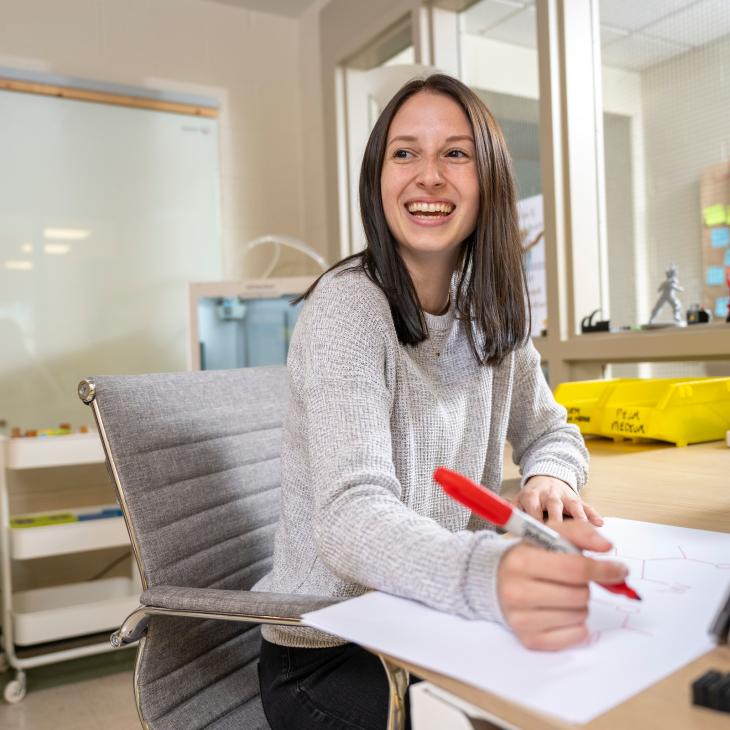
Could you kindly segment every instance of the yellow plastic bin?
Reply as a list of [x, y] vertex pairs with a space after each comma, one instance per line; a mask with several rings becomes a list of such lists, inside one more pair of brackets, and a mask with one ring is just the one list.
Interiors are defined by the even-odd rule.
[[556, 389], [554, 394], [557, 401], [566, 408], [568, 421], [578, 426], [583, 435], [601, 435], [602, 411], [599, 404], [606, 393], [612, 389], [616, 383], [633, 382], [633, 380], [603, 380], [576, 381], [561, 383]]
[[[556, 399], [568, 409], [570, 418], [571, 409], [579, 408], [578, 414], [589, 413], [590, 419], [582, 433], [601, 435], [616, 439], [656, 439], [674, 443], [678, 446], [723, 439], [730, 426], [730, 378], [633, 379], [563, 383], [556, 391]], [[574, 413], [573, 422], [581, 426]], [[597, 383], [603, 383], [604, 387], [599, 389]]]

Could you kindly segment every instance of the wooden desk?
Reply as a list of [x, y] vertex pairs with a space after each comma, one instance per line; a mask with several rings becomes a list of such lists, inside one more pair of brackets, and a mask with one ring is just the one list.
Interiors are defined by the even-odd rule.
[[[681, 448], [656, 444], [614, 443], [608, 440], [596, 439], [588, 442], [591, 457], [590, 480], [583, 493], [584, 499], [605, 515], [730, 533], [730, 451], [722, 441]], [[578, 727], [588, 730], [621, 730], [626, 727], [646, 730], [729, 730], [730, 718], [727, 714], [692, 706], [690, 699], [690, 683], [711, 667], [730, 673], [730, 647], [717, 648], [585, 725], [573, 726], [550, 718], [458, 681], [398, 660], [392, 660], [418, 676], [524, 730], [564, 729]], [[518, 488], [518, 471], [507, 454], [505, 467], [506, 495]]]

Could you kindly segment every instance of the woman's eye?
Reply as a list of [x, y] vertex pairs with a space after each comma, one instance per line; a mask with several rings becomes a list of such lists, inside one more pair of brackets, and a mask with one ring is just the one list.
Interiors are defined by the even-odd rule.
[[411, 154], [408, 150], [402, 149], [398, 149], [393, 153], [393, 157], [399, 159], [407, 159]]
[[463, 150], [458, 149], [454, 149], [447, 152], [447, 157], [458, 158], [464, 158], [468, 157], [467, 153]]

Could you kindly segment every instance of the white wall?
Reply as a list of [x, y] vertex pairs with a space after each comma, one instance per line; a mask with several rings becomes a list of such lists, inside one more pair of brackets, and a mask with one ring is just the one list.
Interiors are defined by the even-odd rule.
[[[268, 232], [280, 232], [306, 239], [321, 232], [321, 225], [305, 212], [305, 188], [308, 196], [319, 194], [305, 179], [303, 160], [302, 94], [308, 94], [310, 81], [301, 63], [299, 21], [197, 0], [0, 0], [0, 65], [164, 90], [189, 92], [217, 98], [221, 104], [220, 129], [221, 148], [222, 236], [225, 276], [230, 277], [257, 273], [268, 252], [260, 250], [243, 264], [238, 249], [243, 242]], [[308, 118], [308, 130], [319, 121]], [[283, 266], [291, 258], [283, 256]]]
[[[328, 253], [327, 190], [329, 186], [336, 193], [336, 180], [325, 181], [325, 143], [320, 44], [320, 13], [330, 0], [317, 0], [299, 17], [300, 50], [299, 65], [299, 79], [301, 88], [302, 118], [302, 163], [304, 179], [303, 192], [304, 237], [307, 242], [318, 250], [331, 264], [335, 261]], [[334, 139], [328, 142], [334, 148]]]

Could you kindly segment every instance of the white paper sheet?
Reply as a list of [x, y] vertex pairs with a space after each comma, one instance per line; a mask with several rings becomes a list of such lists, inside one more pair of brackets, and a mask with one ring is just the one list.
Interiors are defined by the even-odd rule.
[[707, 630], [730, 582], [730, 534], [726, 534], [610, 518], [601, 530], [616, 545], [610, 557], [624, 561], [632, 571], [627, 581], [643, 597], [640, 603], [609, 593], [597, 586], [592, 586], [589, 625], [592, 634], [586, 645], [553, 653], [526, 650], [507, 629], [489, 622], [467, 620], [430, 609], [418, 603], [376, 592], [303, 616], [305, 624], [458, 679], [571, 723], [586, 723], [714, 647]]

